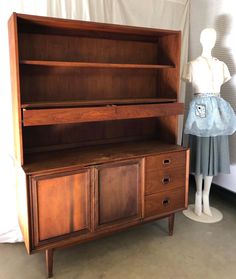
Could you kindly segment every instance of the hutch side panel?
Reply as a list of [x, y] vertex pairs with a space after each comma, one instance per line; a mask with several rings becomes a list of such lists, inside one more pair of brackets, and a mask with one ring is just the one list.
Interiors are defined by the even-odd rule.
[[174, 97], [178, 97], [179, 89], [180, 60], [181, 42], [181, 38], [180, 33], [178, 34], [160, 37], [158, 43], [159, 43], [159, 47], [162, 51], [163, 55], [162, 54], [161, 59], [164, 59], [165, 64], [167, 60], [169, 64], [175, 65], [175, 67], [171, 69], [166, 69], [163, 71], [161, 71], [159, 76], [158, 77], [159, 85], [159, 89], [160, 91], [159, 96], [171, 97], [176, 96]]
[[18, 42], [18, 37], [17, 18], [15, 14], [13, 14], [8, 23], [9, 40], [10, 54], [11, 81], [12, 99], [12, 107], [13, 121], [14, 143], [15, 160], [21, 165], [23, 165], [23, 157], [22, 130], [22, 126], [21, 120], [22, 118], [21, 113], [20, 86], [19, 69], [19, 65]]
[[26, 175], [24, 171], [21, 166], [17, 164], [15, 169], [16, 173], [16, 193], [17, 203], [18, 219], [21, 230], [25, 244], [28, 253], [30, 253], [32, 248], [31, 243], [31, 236], [30, 232], [31, 224], [30, 214], [29, 197], [29, 193], [28, 180]]

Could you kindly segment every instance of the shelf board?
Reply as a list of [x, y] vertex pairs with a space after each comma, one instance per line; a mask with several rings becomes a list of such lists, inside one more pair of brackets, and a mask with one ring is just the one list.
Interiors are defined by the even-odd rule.
[[169, 152], [174, 152], [183, 150], [185, 148], [173, 144], [169, 144], [161, 142], [154, 140], [145, 140], [147, 141], [133, 142], [117, 143], [78, 148], [37, 153], [27, 154], [25, 158], [25, 164], [23, 167], [27, 174], [35, 174], [39, 172], [45, 171], [45, 172], [62, 169], [64, 170], [68, 169], [72, 169], [74, 167], [84, 167], [104, 163], [111, 161], [116, 161], [130, 159], [139, 157], [164, 153]]
[[132, 119], [145, 118], [175, 115], [184, 114], [184, 103], [161, 103], [159, 104], [144, 104], [124, 105], [120, 105], [92, 107], [83, 107], [65, 108], [61, 108], [23, 109], [23, 125], [26, 126], [52, 125], [57, 124], [82, 123], [89, 122], [107, 121], [116, 120]]
[[125, 99], [111, 99], [89, 100], [83, 100], [69, 101], [47, 102], [33, 102], [23, 103], [20, 107], [24, 109], [43, 108], [49, 108], [76, 107], [97, 106], [119, 105], [126, 105], [141, 104], [170, 103], [178, 101], [176, 100], [178, 99], [170, 98], [129, 98]]
[[75, 62], [61, 61], [31, 60], [21, 60], [20, 63], [22, 65], [40, 66], [51, 67], [55, 67], [76, 68], [121, 68], [126, 69], [124, 68], [131, 69], [158, 69], [171, 68], [175, 68], [175, 66], [173, 65], [169, 65], [149, 64], [137, 64], [107, 63], [103, 63], [83, 62]]

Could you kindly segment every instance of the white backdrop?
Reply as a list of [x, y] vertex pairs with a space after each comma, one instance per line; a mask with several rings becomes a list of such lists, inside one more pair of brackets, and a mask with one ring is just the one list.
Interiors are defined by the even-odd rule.
[[[0, 203], [0, 242], [14, 242], [22, 240], [21, 234], [19, 230], [17, 219], [15, 195], [15, 184], [13, 149], [13, 141], [11, 105], [10, 70], [9, 60], [8, 37], [7, 22], [12, 12], [31, 14], [45, 16], [61, 17], [64, 18], [111, 23], [178, 30], [182, 30], [182, 52], [181, 65], [185, 64], [187, 60], [188, 39], [189, 29], [189, 0], [36, 0], [32, 1], [26, 0], [0, 0], [0, 56], [1, 66], [0, 83], [1, 87], [0, 102]], [[181, 84], [181, 90], [180, 101], [185, 101], [184, 88]]]
[[[201, 30], [207, 27], [215, 28], [217, 32], [217, 38], [216, 45], [213, 50], [213, 55], [226, 63], [230, 71], [232, 77], [230, 81], [223, 85], [221, 89], [221, 96], [230, 103], [236, 112], [236, 46], [235, 42], [236, 32], [236, 21], [235, 17], [236, 1], [234, 0], [191, 0], [191, 7], [190, 12], [191, 16], [190, 23], [190, 37], [189, 60], [192, 60], [201, 54], [201, 46], [199, 40]], [[236, 193], [236, 133], [229, 137], [231, 166], [231, 174], [221, 174], [215, 177], [214, 178], [213, 182], [223, 187]], [[188, 96], [186, 101], [192, 97]], [[190, 89], [186, 91], [190, 94]]]

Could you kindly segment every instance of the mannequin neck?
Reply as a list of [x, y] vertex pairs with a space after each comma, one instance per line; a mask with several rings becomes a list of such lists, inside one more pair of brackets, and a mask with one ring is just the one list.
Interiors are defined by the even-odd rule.
[[212, 50], [210, 49], [203, 49], [202, 52], [201, 56], [205, 58], [210, 59], [212, 58]]

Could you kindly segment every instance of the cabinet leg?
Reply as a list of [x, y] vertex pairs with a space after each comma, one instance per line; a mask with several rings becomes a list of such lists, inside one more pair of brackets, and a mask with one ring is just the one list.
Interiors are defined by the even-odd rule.
[[174, 213], [172, 214], [168, 217], [168, 223], [169, 231], [169, 235], [172, 236], [173, 234], [174, 224], [175, 214]]
[[53, 249], [47, 249], [45, 252], [46, 265], [47, 277], [50, 278], [53, 276]]

